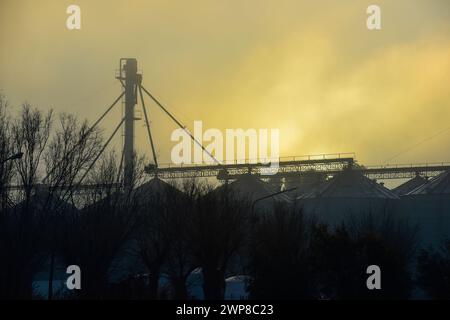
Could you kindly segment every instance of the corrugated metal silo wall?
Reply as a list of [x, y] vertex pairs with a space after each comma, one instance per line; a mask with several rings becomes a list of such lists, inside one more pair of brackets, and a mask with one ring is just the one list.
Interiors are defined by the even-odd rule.
[[343, 222], [351, 222], [352, 218], [355, 222], [363, 216], [371, 215], [375, 217], [387, 214], [396, 214], [399, 203], [400, 200], [394, 199], [366, 198], [311, 198], [298, 200], [301, 208], [303, 208], [303, 212], [308, 216], [312, 216], [320, 222], [333, 226], [339, 225]]
[[401, 216], [406, 218], [412, 223], [417, 223], [419, 230], [419, 241], [420, 247], [425, 248], [429, 246], [441, 246], [443, 239], [450, 239], [450, 195], [447, 194], [437, 195], [419, 195], [403, 196], [400, 203], [399, 212]]

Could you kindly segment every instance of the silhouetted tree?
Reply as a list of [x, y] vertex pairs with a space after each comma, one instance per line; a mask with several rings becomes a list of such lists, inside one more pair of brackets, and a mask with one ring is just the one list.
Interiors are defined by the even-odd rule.
[[137, 246], [136, 250], [138, 255], [142, 260], [148, 272], [148, 282], [149, 294], [148, 298], [153, 299], [157, 299], [158, 295], [158, 285], [161, 274], [162, 267], [167, 258], [169, 250], [170, 232], [170, 221], [173, 215], [178, 214], [178, 208], [176, 206], [177, 199], [171, 197], [170, 191], [166, 188], [160, 190], [154, 189], [147, 193], [137, 190], [140, 195], [141, 224], [137, 232]]
[[8, 209], [11, 205], [11, 204], [6, 187], [10, 184], [13, 174], [13, 165], [12, 161], [6, 161], [12, 155], [14, 151], [12, 143], [12, 138], [10, 122], [11, 122], [11, 118], [8, 112], [9, 107], [8, 102], [4, 96], [0, 94], [0, 211], [2, 214], [6, 214]]
[[[121, 254], [127, 255], [125, 246], [130, 239], [137, 225], [139, 208], [138, 203], [131, 189], [122, 189], [117, 186], [124, 180], [117, 180], [120, 175], [120, 166], [114, 154], [108, 154], [103, 156], [89, 176], [88, 183], [98, 186], [85, 195], [86, 206], [81, 210], [66, 216], [62, 254], [67, 264], [77, 264], [83, 272], [82, 285], [83, 290], [76, 292], [78, 298], [97, 299], [108, 298], [109, 280], [115, 273], [119, 274], [123, 271], [121, 263], [127, 263], [127, 261], [121, 261]], [[141, 178], [141, 161], [135, 160], [133, 184], [138, 182]]]
[[180, 190], [173, 187], [167, 189], [167, 200], [171, 199], [173, 211], [168, 220], [169, 224], [168, 232], [169, 248], [165, 263], [163, 266], [163, 273], [170, 281], [173, 293], [172, 298], [179, 300], [184, 300], [189, 298], [187, 281], [188, 277], [196, 267], [195, 259], [193, 255], [193, 251], [189, 244], [189, 230], [187, 229], [189, 222], [195, 209], [195, 195], [198, 191], [199, 185], [197, 181], [193, 180], [188, 180], [179, 186]]
[[48, 238], [49, 239], [47, 247], [50, 259], [49, 268], [49, 289], [48, 298], [52, 300], [53, 292], [53, 278], [55, 266], [56, 253], [61, 252], [61, 241], [57, 241], [62, 238], [61, 231], [63, 230], [64, 216], [72, 214], [72, 211], [76, 211], [74, 197], [76, 192], [75, 185], [77, 181], [90, 165], [100, 151], [102, 142], [100, 130], [90, 130], [86, 121], [80, 124], [75, 116], [67, 114], [61, 114], [59, 117], [59, 126], [55, 129], [50, 141], [43, 155], [46, 176], [43, 187], [45, 193], [43, 207], [45, 210], [46, 224], [49, 229]]
[[2, 295], [11, 298], [32, 298], [32, 279], [35, 272], [41, 267], [44, 260], [41, 255], [46, 239], [47, 226], [41, 205], [32, 202], [33, 189], [39, 180], [39, 169], [44, 151], [50, 136], [51, 118], [51, 111], [45, 115], [28, 104], [24, 104], [18, 118], [13, 121], [11, 128], [11, 151], [15, 153], [21, 150], [24, 154], [22, 159], [12, 162], [17, 177], [18, 183], [22, 185], [23, 197], [19, 198], [20, 204], [10, 209], [4, 219], [3, 230], [2, 252], [5, 256], [2, 264], [4, 269], [1, 273], [3, 278], [0, 284]]
[[273, 212], [258, 215], [254, 226], [251, 230], [252, 234], [248, 251], [249, 255], [249, 274], [251, 278], [248, 288], [250, 293], [250, 298], [257, 299], [288, 299], [311, 298], [314, 292], [314, 285], [311, 281], [308, 259], [308, 239], [310, 224], [299, 210], [278, 204], [274, 207]]
[[14, 230], [10, 216], [12, 204], [9, 197], [9, 193], [6, 187], [10, 184], [13, 174], [13, 162], [7, 160], [13, 153], [11, 128], [10, 123], [11, 119], [8, 113], [8, 103], [5, 97], [0, 94], [0, 199], [1, 203], [0, 208], [0, 292], [0, 299], [12, 298], [19, 294], [13, 291], [11, 280], [12, 274], [14, 267], [14, 262], [10, 260], [14, 244]]
[[189, 234], [189, 245], [192, 249], [192, 253], [195, 258], [197, 264], [202, 268], [203, 282], [203, 288], [205, 299], [223, 299], [225, 290], [225, 274], [231, 258], [235, 255], [246, 239], [247, 224], [247, 220], [251, 205], [238, 199], [228, 187], [222, 188], [213, 192], [206, 192], [212, 189], [207, 187], [201, 192], [197, 192], [195, 198], [195, 208], [192, 213], [187, 226]]
[[[378, 223], [366, 217], [358, 223], [353, 223], [351, 228], [344, 224], [333, 230], [324, 225], [320, 225], [315, 228], [311, 240], [310, 254], [312, 267], [315, 271], [315, 276], [321, 297], [334, 299], [385, 298], [408, 298], [411, 290], [411, 279], [410, 264], [415, 245], [414, 238], [415, 231], [408, 228], [404, 221], [385, 221], [385, 218], [378, 217]], [[382, 290], [368, 290], [366, 283], [368, 276], [366, 270], [369, 265], [377, 265], [381, 268]], [[397, 239], [398, 242], [391, 242], [391, 239]]]

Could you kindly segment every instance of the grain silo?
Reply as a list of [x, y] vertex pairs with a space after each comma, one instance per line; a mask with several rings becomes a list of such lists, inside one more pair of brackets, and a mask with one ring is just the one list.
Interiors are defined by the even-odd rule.
[[352, 216], [356, 217], [369, 214], [374, 215], [392, 211], [395, 205], [399, 200], [399, 197], [383, 186], [365, 176], [357, 169], [348, 168], [337, 174], [331, 179], [324, 183], [314, 191], [297, 198], [299, 204], [303, 209], [305, 214], [314, 216], [321, 222], [328, 223], [333, 225], [341, 223], [343, 220]]
[[410, 220], [418, 224], [420, 238], [420, 242], [423, 246], [434, 245], [436, 246], [441, 244], [441, 241], [450, 238], [450, 171], [446, 171], [405, 195], [401, 197], [401, 213]]

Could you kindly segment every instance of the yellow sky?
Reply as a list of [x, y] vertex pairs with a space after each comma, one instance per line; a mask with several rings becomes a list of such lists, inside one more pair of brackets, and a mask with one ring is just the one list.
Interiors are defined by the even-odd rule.
[[[205, 128], [279, 128], [281, 136], [281, 154], [285, 156], [322, 153], [355, 152], [359, 161], [365, 164], [381, 164], [386, 160], [450, 126], [450, 2], [446, 0], [340, 0], [291, 1], [239, 0], [143, 1], [70, 0], [48, 1], [0, 0], [0, 89], [15, 106], [26, 100], [42, 109], [53, 108], [58, 112], [72, 112], [93, 122], [120, 93], [120, 86], [114, 78], [120, 57], [136, 57], [144, 76], [144, 86], [160, 98], [181, 121], [192, 127], [194, 120], [203, 120]], [[450, 161], [450, 129], [440, 135], [393, 159], [391, 163], [437, 162]], [[148, 101], [158, 153], [163, 163], [170, 160], [170, 134], [175, 126]], [[366, 7], [371, 4], [379, 4], [382, 10], [382, 31], [368, 31], [366, 27]], [[66, 9], [71, 3], [81, 6], [82, 31], [70, 31], [65, 28]], [[140, 150], [149, 150], [143, 122], [137, 124], [137, 142]], [[120, 118], [120, 107], [103, 125], [109, 133]]]

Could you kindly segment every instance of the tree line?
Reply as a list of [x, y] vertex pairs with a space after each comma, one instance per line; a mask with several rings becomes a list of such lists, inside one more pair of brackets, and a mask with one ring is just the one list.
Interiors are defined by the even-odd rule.
[[[87, 123], [70, 114], [55, 116], [52, 111], [43, 112], [25, 103], [16, 113], [3, 96], [0, 97], [0, 299], [60, 298], [59, 299], [191, 299], [189, 276], [198, 269], [203, 277], [202, 288], [205, 299], [224, 299], [227, 276], [244, 274], [250, 299], [310, 299], [409, 298], [417, 286], [435, 298], [449, 298], [450, 246], [418, 251], [417, 228], [380, 212], [351, 219], [338, 226], [329, 226], [303, 214], [301, 208], [278, 203], [264, 210], [253, 211], [251, 200], [238, 194], [227, 184], [217, 188], [204, 181], [191, 180], [170, 184], [155, 178], [149, 182], [143, 173], [144, 158], [135, 156], [132, 188], [122, 189], [122, 158], [111, 150], [96, 159], [103, 146], [103, 135], [100, 129], [91, 130]], [[63, 293], [52, 291], [57, 267], [61, 265], [79, 265], [82, 271], [82, 289]], [[368, 290], [366, 286], [366, 267], [373, 264], [380, 265], [382, 272], [382, 290]], [[46, 297], [37, 296], [32, 280], [39, 271], [49, 276], [49, 291]], [[78, 185], [81, 180], [94, 187], [81, 190]], [[7, 159], [18, 152], [24, 153], [20, 159]], [[165, 279], [169, 286], [161, 286], [161, 279]], [[120, 275], [118, 282], [110, 279], [115, 275]]]

